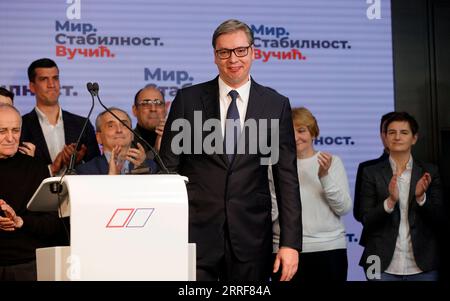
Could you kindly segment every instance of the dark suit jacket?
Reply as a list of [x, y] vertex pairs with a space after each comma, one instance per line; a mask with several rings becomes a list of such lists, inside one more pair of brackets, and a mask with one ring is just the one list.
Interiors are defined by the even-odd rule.
[[96, 157], [89, 161], [83, 164], [78, 165], [75, 169], [76, 169], [77, 174], [82, 175], [107, 175], [109, 171], [109, 165], [105, 156], [101, 155]]
[[[21, 141], [31, 142], [36, 145], [35, 157], [47, 164], [51, 164], [52, 162], [46, 142], [42, 129], [39, 123], [38, 116], [34, 108], [33, 110], [22, 117], [22, 126]], [[76, 143], [79, 135], [81, 132], [85, 119], [82, 117], [63, 110], [62, 115], [64, 126], [65, 144]], [[82, 160], [87, 161], [101, 154], [96, 140], [95, 133], [92, 125], [89, 121], [87, 125], [86, 131], [80, 142], [86, 145], [88, 151]]]
[[[267, 166], [259, 164], [263, 156], [259, 147], [256, 154], [237, 154], [231, 165], [226, 155], [220, 154], [207, 154], [203, 149], [200, 154], [194, 154], [194, 111], [202, 112], [202, 124], [208, 119], [220, 119], [218, 77], [211, 81], [179, 90], [173, 102], [164, 131], [160, 153], [163, 160], [169, 169], [189, 178], [187, 186], [189, 202], [189, 241], [197, 243], [197, 262], [214, 262], [224, 254], [224, 241], [227, 234], [231, 242], [231, 247], [238, 260], [247, 261], [270, 256], [272, 248], [271, 200], [268, 181]], [[289, 100], [271, 89], [261, 86], [252, 80], [246, 119], [278, 119], [280, 123], [279, 138], [279, 161], [273, 168], [273, 172], [280, 215], [281, 239], [280, 245], [301, 250], [302, 232], [300, 195], [296, 164], [296, 152]], [[176, 118], [183, 118], [190, 123], [191, 129], [185, 132], [192, 134], [183, 136], [191, 141], [191, 153], [174, 154], [170, 144], [179, 131], [171, 131], [171, 126]], [[201, 133], [201, 129], [196, 132], [204, 138], [212, 132], [206, 130]], [[266, 134], [270, 142], [270, 128]], [[244, 142], [248, 145], [248, 134]], [[222, 138], [218, 143], [224, 143]]]
[[361, 222], [361, 216], [359, 215], [360, 211], [360, 201], [359, 197], [361, 189], [362, 181], [362, 177], [364, 169], [369, 166], [375, 165], [382, 161], [386, 160], [389, 158], [389, 154], [385, 152], [383, 152], [383, 153], [379, 158], [362, 162], [358, 166], [355, 184], [354, 202], [353, 211], [354, 218], [358, 221]]
[[[154, 148], [157, 136], [157, 135], [155, 131], [147, 130], [143, 128], [142, 128], [138, 123], [134, 129], [134, 131], [138, 134], [148, 143]], [[133, 144], [137, 146], [138, 141], [143, 146], [147, 153], [149, 150], [148, 146], [144, 143], [135, 135], [134, 138]]]
[[[109, 165], [107, 160], [105, 156], [101, 155], [96, 157], [89, 161], [83, 164], [77, 165], [76, 170], [77, 174], [82, 175], [107, 175], [109, 171]], [[156, 173], [158, 170], [156, 163], [152, 160], [146, 160], [144, 163], [146, 167], [150, 167], [150, 173]], [[134, 168], [133, 164], [130, 161], [130, 169]]]
[[[383, 153], [379, 158], [371, 160], [366, 161], [359, 164], [357, 171], [356, 179], [355, 184], [354, 200], [353, 213], [355, 219], [360, 222], [362, 221], [360, 214], [360, 200], [359, 196], [361, 191], [362, 179], [363, 172], [366, 167], [370, 166], [375, 165], [380, 162], [389, 158], [389, 154], [387, 152], [383, 152]], [[365, 242], [366, 238], [362, 235], [359, 242], [360, 245], [365, 246]]]
[[[437, 167], [433, 165], [414, 160], [411, 177], [408, 218], [413, 251], [416, 263], [421, 270], [430, 271], [438, 268], [437, 234], [439, 229], [444, 225], [445, 217], [443, 210], [441, 183]], [[388, 186], [393, 174], [389, 160], [384, 160], [375, 165], [366, 167], [363, 172], [360, 196], [360, 214], [363, 225], [363, 234], [366, 238], [366, 245], [360, 262], [361, 266], [367, 268], [366, 260], [369, 255], [378, 255], [381, 261], [381, 271], [385, 271], [391, 262], [394, 252], [400, 224], [400, 211], [398, 202], [394, 208], [394, 211], [390, 214], [385, 211], [383, 203], [389, 197]], [[418, 181], [426, 171], [432, 176], [432, 181], [426, 193], [426, 203], [420, 207], [415, 200], [415, 188]]]

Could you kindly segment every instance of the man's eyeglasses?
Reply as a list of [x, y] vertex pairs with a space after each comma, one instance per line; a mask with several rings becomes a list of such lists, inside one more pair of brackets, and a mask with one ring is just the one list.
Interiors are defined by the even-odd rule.
[[219, 49], [215, 51], [217, 56], [221, 59], [227, 59], [232, 56], [231, 55], [232, 51], [237, 57], [245, 57], [248, 53], [248, 49], [253, 45], [250, 45], [246, 47], [238, 47], [233, 49], [229, 49], [223, 48], [224, 49]]
[[152, 100], [150, 99], [145, 99], [137, 103], [137, 106], [140, 106], [145, 108], [147, 107], [151, 107], [152, 105], [159, 106], [164, 106], [165, 102], [163, 100], [157, 99]]

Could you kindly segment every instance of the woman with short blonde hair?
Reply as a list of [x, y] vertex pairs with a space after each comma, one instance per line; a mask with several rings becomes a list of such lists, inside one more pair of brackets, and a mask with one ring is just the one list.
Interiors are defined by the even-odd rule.
[[[292, 279], [296, 281], [331, 281], [341, 282], [346, 281], [348, 264], [347, 260], [345, 228], [340, 218], [352, 209], [352, 204], [347, 177], [343, 163], [338, 156], [314, 150], [314, 141], [320, 132], [317, 120], [308, 109], [302, 107], [292, 109], [292, 114], [297, 154], [297, 166], [299, 179], [302, 208], [303, 234], [303, 249], [300, 255], [297, 275]], [[269, 172], [272, 196], [272, 212], [274, 240], [274, 252], [278, 251], [279, 236], [280, 232], [278, 221], [277, 205], [271, 173]]]

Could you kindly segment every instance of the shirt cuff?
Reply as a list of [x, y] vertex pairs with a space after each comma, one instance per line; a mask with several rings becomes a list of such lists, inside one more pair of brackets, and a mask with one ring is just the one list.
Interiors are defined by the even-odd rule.
[[419, 206], [423, 206], [425, 204], [426, 198], [426, 192], [424, 195], [424, 199], [420, 202], [417, 201], [417, 202]]
[[384, 205], [384, 209], [387, 213], [391, 214], [394, 210], [394, 208], [390, 209], [388, 206], [388, 202], [389, 198], [385, 199], [385, 200], [383, 204]]

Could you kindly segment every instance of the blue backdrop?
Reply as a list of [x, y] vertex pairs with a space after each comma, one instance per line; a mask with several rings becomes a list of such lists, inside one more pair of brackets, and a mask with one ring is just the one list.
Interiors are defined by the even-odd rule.
[[[16, 93], [15, 104], [24, 114], [34, 107], [35, 100], [28, 88], [27, 67], [33, 60], [48, 56], [59, 64], [62, 89], [60, 100], [63, 108], [81, 115], [86, 115], [90, 105], [90, 97], [85, 87], [87, 81], [98, 81], [101, 87], [102, 100], [109, 106], [118, 106], [130, 112], [134, 95], [139, 88], [152, 83], [165, 91], [167, 100], [171, 101], [179, 88], [211, 79], [217, 74], [210, 37], [219, 23], [230, 18], [237, 18], [252, 26], [256, 38], [255, 42], [257, 59], [254, 63], [251, 74], [258, 83], [270, 86], [289, 97], [292, 106], [306, 106], [317, 116], [322, 135], [317, 142], [317, 149], [331, 152], [341, 157], [346, 167], [352, 192], [358, 163], [379, 156], [382, 150], [378, 135], [379, 116], [393, 109], [393, 77], [390, 4], [388, 0], [374, 1], [350, 0], [314, 0], [244, 1], [232, 0], [217, 2], [204, 0], [186, 1], [146, 1], [142, 0], [112, 1], [101, 0], [33, 1], [16, 0], [0, 2], [0, 84]], [[357, 265], [361, 252], [358, 242], [361, 227], [350, 214], [344, 218], [348, 234], [349, 280], [364, 280], [362, 269]], [[93, 114], [93, 120], [100, 109], [98, 105]]]

